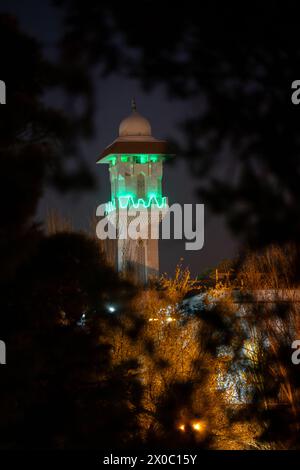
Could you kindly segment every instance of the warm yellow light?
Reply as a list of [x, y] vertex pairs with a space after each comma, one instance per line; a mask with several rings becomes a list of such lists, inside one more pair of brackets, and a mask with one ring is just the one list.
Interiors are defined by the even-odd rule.
[[195, 431], [200, 432], [204, 429], [204, 426], [202, 422], [200, 421], [196, 421], [192, 423], [192, 426]]
[[185, 425], [184, 424], [180, 424], [178, 427], [179, 430], [183, 432], [185, 431]]

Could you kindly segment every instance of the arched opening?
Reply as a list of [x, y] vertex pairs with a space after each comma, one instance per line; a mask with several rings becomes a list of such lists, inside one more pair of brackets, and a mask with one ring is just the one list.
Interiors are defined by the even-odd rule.
[[137, 177], [137, 197], [140, 198], [145, 198], [145, 176], [143, 173], [139, 173]]
[[131, 193], [132, 191], [132, 177], [130, 172], [125, 172], [125, 183], [126, 191], [127, 193]]

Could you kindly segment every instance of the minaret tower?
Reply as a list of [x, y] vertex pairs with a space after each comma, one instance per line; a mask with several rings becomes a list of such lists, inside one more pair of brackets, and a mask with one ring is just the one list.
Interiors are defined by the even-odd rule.
[[[144, 283], [148, 281], [150, 276], [158, 276], [159, 270], [158, 238], [152, 235], [158, 232], [158, 226], [161, 219], [168, 209], [167, 198], [162, 195], [162, 184], [163, 162], [169, 154], [167, 148], [167, 142], [155, 139], [151, 134], [151, 127], [149, 121], [137, 112], [134, 98], [131, 105], [132, 111], [130, 115], [122, 121], [119, 127], [119, 137], [103, 151], [97, 163], [109, 164], [111, 188], [111, 200], [107, 205], [107, 217], [116, 216], [117, 232], [116, 267], [118, 271], [130, 275], [138, 282]], [[132, 239], [128, 238], [124, 239], [121, 234], [123, 230], [127, 230], [128, 225], [131, 221], [130, 209], [136, 209], [148, 234], [147, 238]]]

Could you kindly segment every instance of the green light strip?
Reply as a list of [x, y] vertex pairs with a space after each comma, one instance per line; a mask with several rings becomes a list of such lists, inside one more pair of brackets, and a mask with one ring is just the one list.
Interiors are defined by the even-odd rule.
[[[161, 197], [161, 203], [155, 195], [150, 195], [147, 200], [139, 198], [136, 203], [131, 195], [127, 195], [125, 196], [120, 196], [116, 198], [118, 202], [118, 207], [122, 209], [127, 209], [125, 208], [132, 207], [137, 209], [141, 206], [146, 209], [153, 205], [157, 206], [160, 209], [167, 207], [166, 197]], [[116, 210], [116, 199], [106, 204], [106, 212], [108, 213]]]
[[133, 158], [133, 159], [132, 163], [143, 164], [152, 163], [156, 163], [163, 160], [164, 154], [122, 154], [124, 155], [117, 154], [112, 154], [108, 157], [106, 157], [111, 164], [113, 166], [117, 164], [119, 158], [122, 163], [130, 161], [131, 160], [128, 159]]

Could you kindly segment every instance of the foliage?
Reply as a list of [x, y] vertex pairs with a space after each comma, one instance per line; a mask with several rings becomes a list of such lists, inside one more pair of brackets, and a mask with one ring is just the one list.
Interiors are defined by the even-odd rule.
[[115, 273], [102, 260], [96, 243], [82, 234], [60, 232], [50, 236], [41, 236], [28, 256], [17, 269], [15, 277], [1, 286], [1, 299], [5, 308], [5, 316], [0, 324], [7, 344], [9, 365], [1, 376], [0, 392], [1, 414], [1, 449], [105, 448], [118, 441], [120, 446], [131, 441], [138, 425], [135, 412], [139, 405], [141, 386], [133, 376], [128, 376], [129, 364], [116, 367], [112, 364], [109, 347], [98, 343], [104, 324], [98, 320], [106, 315], [106, 302], [112, 296], [116, 296], [125, 303], [133, 293], [130, 286], [120, 281]]
[[[215, 323], [197, 315], [190, 316], [184, 315], [180, 310], [180, 303], [188, 290], [188, 282], [190, 275], [187, 269], [183, 270], [178, 265], [174, 280], [162, 277], [160, 286], [145, 288], [136, 294], [129, 308], [130, 313], [126, 312], [111, 322], [111, 331], [102, 340], [111, 344], [113, 353], [113, 363], [117, 365], [134, 359], [138, 361], [138, 377], [143, 385], [142, 406], [139, 416], [141, 438], [147, 445], [186, 446], [196, 445], [200, 448], [241, 448], [248, 447], [258, 432], [253, 423], [237, 422], [231, 423], [228, 396], [221, 390], [219, 379], [224, 358], [218, 357], [216, 353], [217, 347], [225, 339], [219, 327], [219, 337], [216, 337]], [[194, 288], [193, 281], [189, 287]]]
[[[132, 16], [125, 3], [104, 1], [94, 2], [88, 10], [83, 0], [54, 0], [61, 7], [65, 27], [61, 42], [61, 56], [65, 64], [79, 64], [90, 74], [88, 67], [98, 65], [106, 72], [124, 73], [139, 80], [146, 90], [162, 85], [171, 98], [190, 99], [190, 117], [181, 123], [184, 141], [176, 153], [184, 156], [199, 184], [199, 196], [216, 212], [224, 215], [232, 231], [252, 245], [264, 246], [273, 242], [297, 241], [299, 237], [299, 164], [298, 109], [291, 102], [291, 84], [297, 77], [300, 51], [297, 39], [298, 5], [291, 3], [282, 8], [280, 4], [270, 6], [255, 2], [221, 4], [214, 2], [199, 5], [193, 1], [172, 6], [172, 16], [168, 2], [147, 2], [147, 22], [137, 0], [131, 1]], [[153, 35], [153, 24], [157, 29]]]
[[170, 299], [171, 303], [176, 305], [178, 302], [183, 300], [186, 295], [195, 290], [200, 290], [201, 288], [197, 279], [191, 278], [191, 274], [188, 267], [184, 268], [182, 266], [182, 260], [176, 267], [175, 273], [174, 277], [168, 277], [165, 273], [160, 279], [160, 287], [165, 290], [166, 295]]
[[[234, 390], [245, 405], [233, 418], [245, 423], [254, 420], [259, 431], [255, 446], [274, 448], [299, 448], [298, 432], [299, 424], [299, 376], [296, 365], [291, 362], [292, 342], [299, 337], [299, 310], [297, 298], [298, 292], [295, 282], [295, 273], [297, 269], [298, 251], [295, 245], [280, 247], [274, 245], [258, 252], [249, 252], [241, 262], [238, 277], [243, 288], [238, 296], [233, 291], [221, 289], [220, 296], [223, 300], [217, 304], [224, 319], [224, 303], [231, 303], [233, 315], [231, 321], [222, 327], [223, 334], [231, 332], [226, 341], [228, 354], [224, 377], [233, 376], [236, 383]], [[212, 296], [216, 293], [211, 291]]]

